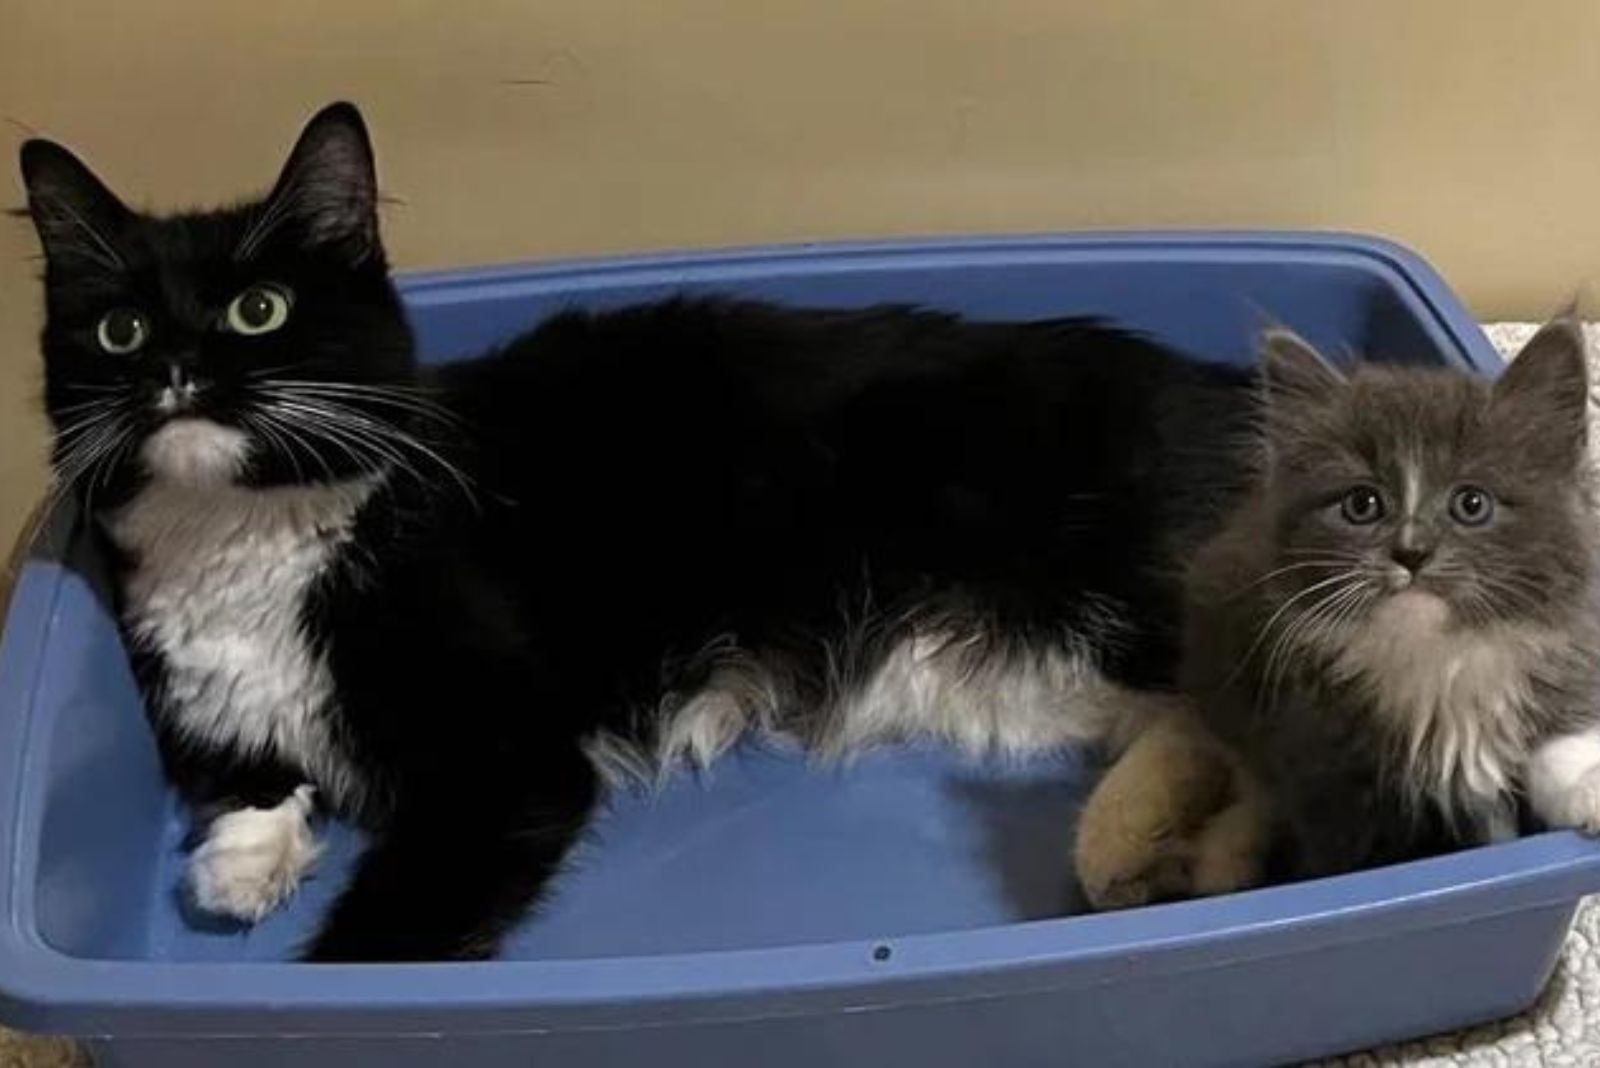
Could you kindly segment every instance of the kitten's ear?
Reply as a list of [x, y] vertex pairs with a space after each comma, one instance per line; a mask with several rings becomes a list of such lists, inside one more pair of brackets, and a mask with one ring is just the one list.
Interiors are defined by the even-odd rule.
[[71, 151], [49, 140], [30, 139], [21, 146], [19, 163], [28, 198], [28, 208], [48, 261], [57, 264], [73, 258], [111, 270], [121, 270], [124, 264], [116, 241], [131, 212], [117, 198]]
[[357, 108], [345, 101], [326, 106], [309, 121], [295, 145], [268, 200], [264, 217], [282, 211], [297, 224], [293, 229], [305, 246], [333, 248], [354, 264], [366, 259], [378, 248], [377, 195], [374, 157], [366, 127]]
[[1589, 390], [1587, 348], [1581, 323], [1569, 313], [1547, 323], [1529, 340], [1492, 387], [1492, 403], [1497, 409], [1513, 408], [1513, 418], [1528, 421], [1548, 443], [1570, 446], [1580, 450], [1587, 444]]
[[1259, 355], [1262, 381], [1269, 404], [1275, 406], [1285, 403], [1320, 400], [1346, 383], [1345, 376], [1308, 342], [1290, 330], [1280, 327], [1272, 327], [1262, 333], [1259, 343]]

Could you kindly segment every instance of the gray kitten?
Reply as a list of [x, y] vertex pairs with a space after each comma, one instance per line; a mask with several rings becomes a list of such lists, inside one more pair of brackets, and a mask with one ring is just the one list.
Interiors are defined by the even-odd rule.
[[1190, 566], [1184, 683], [1211, 729], [1236, 747], [1268, 788], [1287, 835], [1293, 874], [1327, 874], [1511, 836], [1517, 828], [1519, 798], [1546, 824], [1600, 832], [1600, 575], [1587, 455], [1587, 380], [1583, 336], [1575, 323], [1560, 319], [1542, 329], [1496, 383], [1448, 370], [1362, 363], [1343, 374], [1292, 333], [1272, 331], [1263, 340], [1262, 462], [1256, 487]]

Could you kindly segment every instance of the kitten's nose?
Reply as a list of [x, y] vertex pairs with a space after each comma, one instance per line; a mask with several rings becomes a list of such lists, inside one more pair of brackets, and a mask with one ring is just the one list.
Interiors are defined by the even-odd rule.
[[1414, 574], [1420, 570], [1432, 556], [1432, 547], [1417, 545], [1397, 545], [1392, 548], [1391, 556], [1394, 561]]

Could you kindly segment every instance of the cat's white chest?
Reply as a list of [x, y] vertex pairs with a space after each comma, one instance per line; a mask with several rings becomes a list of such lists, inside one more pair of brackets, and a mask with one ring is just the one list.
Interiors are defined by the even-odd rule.
[[1550, 638], [1543, 633], [1508, 627], [1473, 633], [1443, 626], [1438, 605], [1413, 604], [1397, 597], [1395, 605], [1380, 608], [1338, 657], [1340, 671], [1364, 684], [1386, 726], [1396, 734], [1413, 788], [1463, 815], [1482, 814], [1501, 804], [1517, 789], [1526, 768], [1530, 744], [1523, 711], [1533, 699], [1530, 680]]
[[275, 754], [300, 768], [336, 797], [357, 789], [353, 772], [338, 755], [324, 714], [335, 693], [327, 665], [304, 631], [303, 608], [307, 591], [350, 537], [356, 513], [375, 488], [370, 479], [320, 487], [287, 487], [262, 490], [193, 487], [155, 481], [109, 519], [108, 533], [133, 562], [123, 581], [123, 624], [163, 657], [165, 670], [163, 710], [171, 727], [194, 741], [232, 751]]

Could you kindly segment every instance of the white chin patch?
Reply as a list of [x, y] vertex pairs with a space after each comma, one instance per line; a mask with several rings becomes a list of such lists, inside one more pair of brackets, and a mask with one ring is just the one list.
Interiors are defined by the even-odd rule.
[[1403, 642], [1406, 638], [1437, 633], [1449, 620], [1449, 607], [1443, 599], [1429, 592], [1410, 589], [1390, 595], [1374, 612], [1369, 626], [1390, 631], [1394, 641]]
[[241, 431], [201, 418], [184, 418], [170, 421], [150, 436], [142, 446], [141, 457], [151, 476], [175, 482], [207, 485], [228, 483], [241, 472], [248, 456], [250, 443], [247, 435]]

